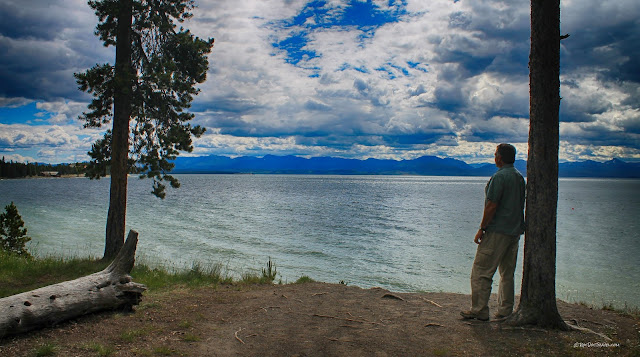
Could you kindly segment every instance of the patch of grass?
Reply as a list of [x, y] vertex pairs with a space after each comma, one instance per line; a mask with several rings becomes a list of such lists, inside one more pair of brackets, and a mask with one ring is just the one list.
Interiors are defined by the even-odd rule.
[[139, 329], [127, 330], [120, 334], [120, 337], [123, 341], [128, 342], [132, 342], [138, 338], [139, 337], [147, 335], [149, 333], [149, 329], [145, 328], [144, 328]]
[[308, 276], [304, 275], [294, 282], [296, 283], [294, 284], [299, 284], [315, 282], [315, 280], [314, 280]]
[[171, 270], [163, 268], [151, 268], [150, 266], [142, 264], [136, 264], [131, 273], [134, 281], [144, 284], [151, 290], [156, 290], [166, 288], [177, 285], [186, 285], [190, 287], [198, 287], [208, 285], [224, 284], [233, 282], [232, 278], [224, 277], [221, 272], [221, 264], [214, 264], [206, 266], [199, 263], [194, 263], [190, 269], [182, 270]]
[[84, 346], [85, 349], [95, 352], [98, 356], [109, 356], [115, 353], [115, 349], [113, 347], [109, 346], [105, 346], [101, 344], [97, 343], [93, 342], [95, 343], [89, 343]]
[[48, 285], [74, 279], [97, 272], [105, 268], [107, 264], [96, 259], [92, 258], [63, 258], [50, 256], [42, 257], [26, 257], [8, 253], [4, 251], [0, 251], [0, 297], [10, 296], [21, 292], [36, 289]]
[[621, 315], [636, 318], [640, 318], [640, 308], [638, 307], [629, 306], [625, 301], [624, 307], [616, 307], [613, 303], [609, 302], [610, 303], [603, 303], [602, 310], [614, 312]]
[[590, 308], [592, 306], [583, 301], [579, 301], [581, 302], [576, 303], [581, 306], [588, 307]]
[[144, 300], [137, 308], [137, 310], [141, 311], [151, 309], [161, 308], [162, 306], [163, 305], [157, 302], [146, 303]]
[[625, 304], [625, 306], [623, 310], [622, 309], [622, 314], [630, 316], [636, 318], [636, 319], [640, 319], [640, 308], [636, 307], [630, 307]]
[[162, 346], [161, 346], [153, 349], [153, 353], [157, 355], [171, 355], [175, 353], [176, 351], [168, 347]]
[[438, 356], [445, 356], [449, 355], [449, 351], [446, 349], [442, 349], [438, 348], [433, 350], [433, 355]]
[[273, 282], [265, 278], [254, 273], [248, 273], [243, 273], [241, 277], [240, 283], [245, 284], [270, 284]]
[[55, 344], [51, 343], [44, 343], [36, 348], [34, 351], [34, 355], [38, 357], [47, 356], [52, 356], [56, 355], [58, 348]]
[[[0, 251], [0, 298], [35, 289], [45, 286], [82, 277], [103, 270], [109, 264], [95, 258], [66, 258], [49, 256], [43, 257], [25, 257]], [[160, 268], [137, 262], [131, 273], [134, 281], [145, 285], [151, 291], [173, 288], [177, 286], [198, 287], [221, 284], [235, 284], [234, 280], [230, 277], [224, 275], [220, 264], [204, 265], [200, 263], [195, 263], [188, 269], [180, 269]], [[262, 274], [244, 274], [238, 283], [261, 284], [272, 284], [277, 274], [275, 265], [270, 258], [267, 267], [262, 270]], [[157, 304], [149, 304], [146, 308], [161, 307]]]
[[195, 342], [200, 341], [200, 337], [194, 334], [186, 334], [182, 337], [182, 341], [189, 342]]
[[178, 324], [179, 327], [183, 329], [187, 329], [191, 327], [192, 325], [192, 323], [190, 321], [184, 320]]
[[134, 355], [139, 356], [137, 355], [144, 356], [152, 356], [153, 351], [146, 349], [135, 348], [131, 349], [131, 351]]
[[640, 318], [640, 307], [629, 306], [625, 301], [624, 307], [617, 307], [611, 302], [604, 302], [603, 300], [602, 306], [599, 306], [592, 304], [587, 303], [583, 301], [580, 301], [576, 304], [592, 309], [601, 309], [605, 311], [609, 311], [614, 312], [621, 315], [636, 318]]
[[275, 279], [277, 274], [277, 270], [275, 265], [269, 257], [267, 267], [262, 269], [261, 276], [254, 272], [243, 273], [241, 277], [241, 283], [250, 284], [272, 284]]

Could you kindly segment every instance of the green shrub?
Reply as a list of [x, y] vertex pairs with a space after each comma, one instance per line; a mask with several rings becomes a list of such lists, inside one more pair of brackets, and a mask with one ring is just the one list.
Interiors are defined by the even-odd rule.
[[0, 214], [0, 249], [23, 256], [30, 256], [26, 249], [25, 244], [32, 239], [26, 235], [27, 230], [24, 226], [24, 222], [13, 202], [4, 208], [6, 212]]
[[270, 258], [269, 258], [266, 269], [262, 268], [262, 276], [263, 280], [268, 282], [272, 282], [275, 280], [277, 273], [276, 267], [274, 263], [272, 262]]
[[45, 356], [52, 356], [56, 355], [58, 348], [55, 344], [47, 342], [37, 347], [34, 351], [34, 355], [38, 357]]
[[301, 284], [314, 282], [314, 280], [308, 276], [307, 275], [303, 275], [294, 283], [299, 284]]

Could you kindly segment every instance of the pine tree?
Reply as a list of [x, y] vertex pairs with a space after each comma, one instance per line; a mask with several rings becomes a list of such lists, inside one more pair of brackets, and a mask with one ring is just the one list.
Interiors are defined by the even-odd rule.
[[5, 207], [5, 212], [0, 215], [0, 249], [12, 253], [24, 256], [30, 256], [26, 249], [25, 244], [32, 239], [27, 236], [27, 230], [24, 226], [24, 222], [16, 207], [12, 201], [11, 204]]
[[520, 302], [517, 309], [506, 322], [515, 325], [536, 325], [547, 328], [568, 329], [557, 310], [555, 286], [556, 266], [556, 238], [558, 183], [558, 171], [560, 83], [559, 79], [560, 63], [560, 0], [531, 0], [531, 47], [529, 67], [530, 71], [530, 124], [527, 175], [526, 227], [525, 238], [522, 287]]
[[91, 160], [86, 176], [98, 179], [109, 171], [111, 176], [110, 202], [107, 220], [104, 260], [115, 256], [124, 243], [127, 187], [127, 174], [134, 172], [153, 180], [153, 194], [160, 198], [165, 196], [165, 181], [175, 188], [179, 187], [179, 181], [169, 174], [174, 166], [171, 162], [179, 155], [179, 151], [193, 151], [192, 136], [198, 137], [204, 133], [204, 128], [188, 124], [195, 115], [186, 112], [198, 90], [196, 85], [205, 81], [208, 68], [208, 56], [213, 45], [213, 39], [204, 40], [194, 36], [190, 31], [182, 28], [176, 29], [176, 22], [180, 23], [192, 16], [189, 12], [195, 6], [193, 0], [104, 0], [89, 2], [99, 19], [96, 31], [106, 46], [116, 46], [115, 65], [107, 64], [97, 65], [83, 73], [75, 74], [80, 89], [93, 94], [94, 98], [81, 118], [85, 123], [85, 127], [100, 127], [111, 122], [113, 127], [105, 133], [105, 137], [96, 142], [89, 153]]

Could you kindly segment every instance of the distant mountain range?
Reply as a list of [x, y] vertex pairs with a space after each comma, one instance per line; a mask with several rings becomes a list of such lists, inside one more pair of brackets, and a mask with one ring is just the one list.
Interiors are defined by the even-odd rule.
[[[373, 175], [422, 175], [445, 176], [490, 176], [497, 170], [494, 164], [477, 164], [471, 165], [456, 159], [431, 156], [425, 156], [410, 160], [393, 160], [371, 159], [362, 160], [327, 157], [304, 158], [293, 156], [280, 156], [268, 155], [261, 158], [245, 156], [234, 158], [212, 155], [199, 157], [178, 157], [175, 163], [174, 173], [229, 173], [280, 174], [300, 174]], [[640, 163], [629, 163], [616, 159], [605, 162], [588, 161], [559, 163], [559, 177], [597, 177], [620, 178], [640, 178]], [[519, 160], [514, 164], [518, 170], [526, 175], [526, 161]]]

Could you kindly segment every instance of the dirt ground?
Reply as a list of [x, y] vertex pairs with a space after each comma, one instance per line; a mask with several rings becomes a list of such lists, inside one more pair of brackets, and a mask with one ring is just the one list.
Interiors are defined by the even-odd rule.
[[587, 356], [600, 355], [640, 356], [640, 319], [610, 311], [589, 308], [583, 305], [557, 302], [563, 319], [594, 332], [574, 331], [566, 332], [507, 327], [497, 321], [485, 322], [461, 320], [459, 311], [468, 308], [470, 297], [466, 295], [443, 293], [395, 293], [378, 288], [366, 289], [338, 284], [306, 283], [283, 285], [226, 285], [194, 289], [184, 288], [147, 294], [133, 313], [113, 312], [90, 315], [46, 329], [0, 340], [0, 356], [23, 356], [46, 355], [69, 356], [154, 356], [165, 355], [188, 356], [491, 356], [528, 355], [532, 356], [565, 355]]

